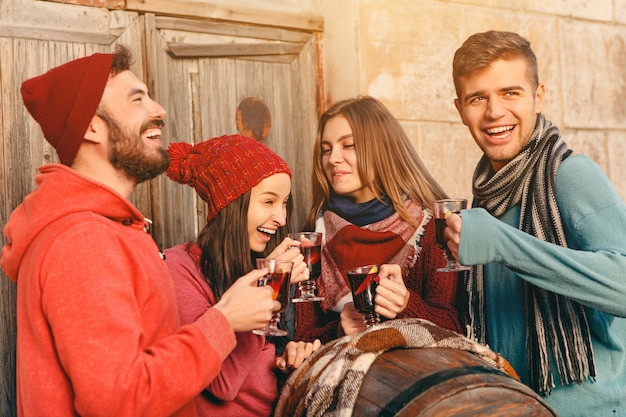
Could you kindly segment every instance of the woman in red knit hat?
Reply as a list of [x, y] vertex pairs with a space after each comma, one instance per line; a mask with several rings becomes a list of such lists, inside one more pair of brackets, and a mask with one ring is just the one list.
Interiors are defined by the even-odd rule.
[[323, 232], [326, 239], [322, 250], [322, 275], [318, 281], [319, 291], [326, 298], [320, 303], [297, 303], [296, 309], [295, 337], [301, 340], [321, 339], [323, 343], [345, 334], [353, 334], [364, 330], [363, 316], [355, 311], [345, 271], [361, 265], [381, 264], [374, 308], [383, 319], [414, 317], [424, 318], [453, 331], [462, 331], [456, 301], [458, 274], [435, 272], [445, 263], [443, 251], [435, 244], [435, 230], [430, 208], [432, 201], [445, 198], [446, 194], [425, 168], [398, 121], [381, 102], [371, 97], [358, 97], [337, 102], [322, 115], [314, 148], [313, 189], [313, 205], [303, 229]]
[[[255, 259], [261, 257], [293, 261], [292, 283], [308, 279], [308, 269], [298, 248], [299, 242], [287, 237], [288, 216], [291, 210], [291, 172], [285, 161], [264, 144], [245, 136], [231, 135], [210, 139], [194, 145], [180, 142], [171, 144], [167, 150], [172, 161], [166, 175], [174, 181], [190, 185], [207, 204], [207, 224], [195, 240], [166, 250], [166, 261], [173, 277], [180, 316], [182, 324], [193, 322], [218, 301], [224, 292], [236, 281], [255, 267]], [[223, 363], [219, 375], [196, 400], [199, 416], [270, 416], [279, 391], [276, 370], [286, 371], [298, 367], [321, 343], [288, 342], [281, 356], [276, 357], [276, 347], [262, 336], [247, 332], [239, 332], [235, 349]]]

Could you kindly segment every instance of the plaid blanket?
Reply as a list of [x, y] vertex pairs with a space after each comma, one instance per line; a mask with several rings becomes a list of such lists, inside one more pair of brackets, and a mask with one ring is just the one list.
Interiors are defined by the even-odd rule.
[[458, 334], [440, 327], [424, 319], [410, 318], [387, 321], [372, 327], [359, 334], [340, 338], [326, 344], [317, 351], [290, 376], [281, 392], [275, 412], [275, 417], [318, 416], [346, 417], [351, 416], [364, 377], [377, 357], [387, 350], [394, 348], [408, 348], [435, 347], [461, 349], [474, 353], [495, 368], [519, 379], [516, 373], [504, 358], [493, 352], [487, 347]]

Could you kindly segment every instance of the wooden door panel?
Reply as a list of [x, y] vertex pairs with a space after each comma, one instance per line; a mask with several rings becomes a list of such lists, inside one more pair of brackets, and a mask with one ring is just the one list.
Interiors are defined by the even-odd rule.
[[[236, 119], [237, 108], [243, 99], [253, 97], [265, 103], [271, 114], [271, 128], [264, 142], [285, 159], [293, 171], [292, 192], [296, 209], [291, 226], [298, 229], [303, 222], [310, 202], [311, 149], [315, 134], [317, 86], [315, 37], [311, 35], [283, 29], [257, 28], [240, 25], [208, 22], [201, 25], [189, 20], [172, 18], [160, 18], [148, 15], [146, 21], [148, 36], [159, 44], [152, 50], [166, 59], [147, 59], [156, 66], [149, 69], [163, 86], [154, 86], [159, 94], [156, 99], [168, 110], [165, 134], [165, 142], [180, 141], [195, 143], [221, 135], [238, 133]], [[195, 193], [190, 187], [177, 184], [162, 178], [158, 183], [160, 190], [154, 194], [163, 197], [154, 204], [155, 217], [158, 221], [155, 237], [165, 247], [193, 239], [205, 223], [205, 203], [195, 197]], [[268, 45], [290, 45], [282, 48], [269, 48]]]

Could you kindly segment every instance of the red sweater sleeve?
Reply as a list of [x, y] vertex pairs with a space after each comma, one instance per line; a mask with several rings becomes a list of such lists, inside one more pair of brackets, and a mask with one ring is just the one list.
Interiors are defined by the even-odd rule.
[[430, 221], [426, 226], [422, 240], [422, 250], [413, 268], [411, 268], [405, 278], [405, 284], [410, 293], [409, 303], [404, 311], [399, 314], [398, 318], [406, 318], [415, 317], [427, 319], [444, 328], [458, 332], [463, 331], [459, 318], [458, 304], [458, 293], [459, 283], [463, 276], [463, 272], [458, 273], [450, 272], [437, 272], [437, 268], [445, 266], [444, 251], [436, 245], [434, 222]]
[[309, 342], [319, 339], [324, 344], [338, 337], [338, 330], [340, 323], [338, 313], [332, 311], [324, 312], [318, 302], [303, 302], [296, 304], [295, 313], [295, 319], [294, 340], [299, 340]]

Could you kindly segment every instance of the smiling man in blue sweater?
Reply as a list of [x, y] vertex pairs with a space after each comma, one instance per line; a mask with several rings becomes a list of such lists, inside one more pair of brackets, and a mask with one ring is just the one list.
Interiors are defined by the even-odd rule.
[[462, 264], [476, 266], [468, 276], [470, 334], [508, 359], [525, 383], [542, 394], [561, 416], [626, 416], [626, 206], [601, 169], [589, 158], [571, 151], [561, 137], [558, 128], [541, 114], [545, 88], [538, 80], [536, 58], [527, 40], [514, 33], [491, 31], [472, 35], [454, 54], [453, 75], [457, 96], [455, 104], [463, 122], [484, 154], [476, 168], [473, 179], [474, 208], [449, 217], [446, 232], [449, 247]]

